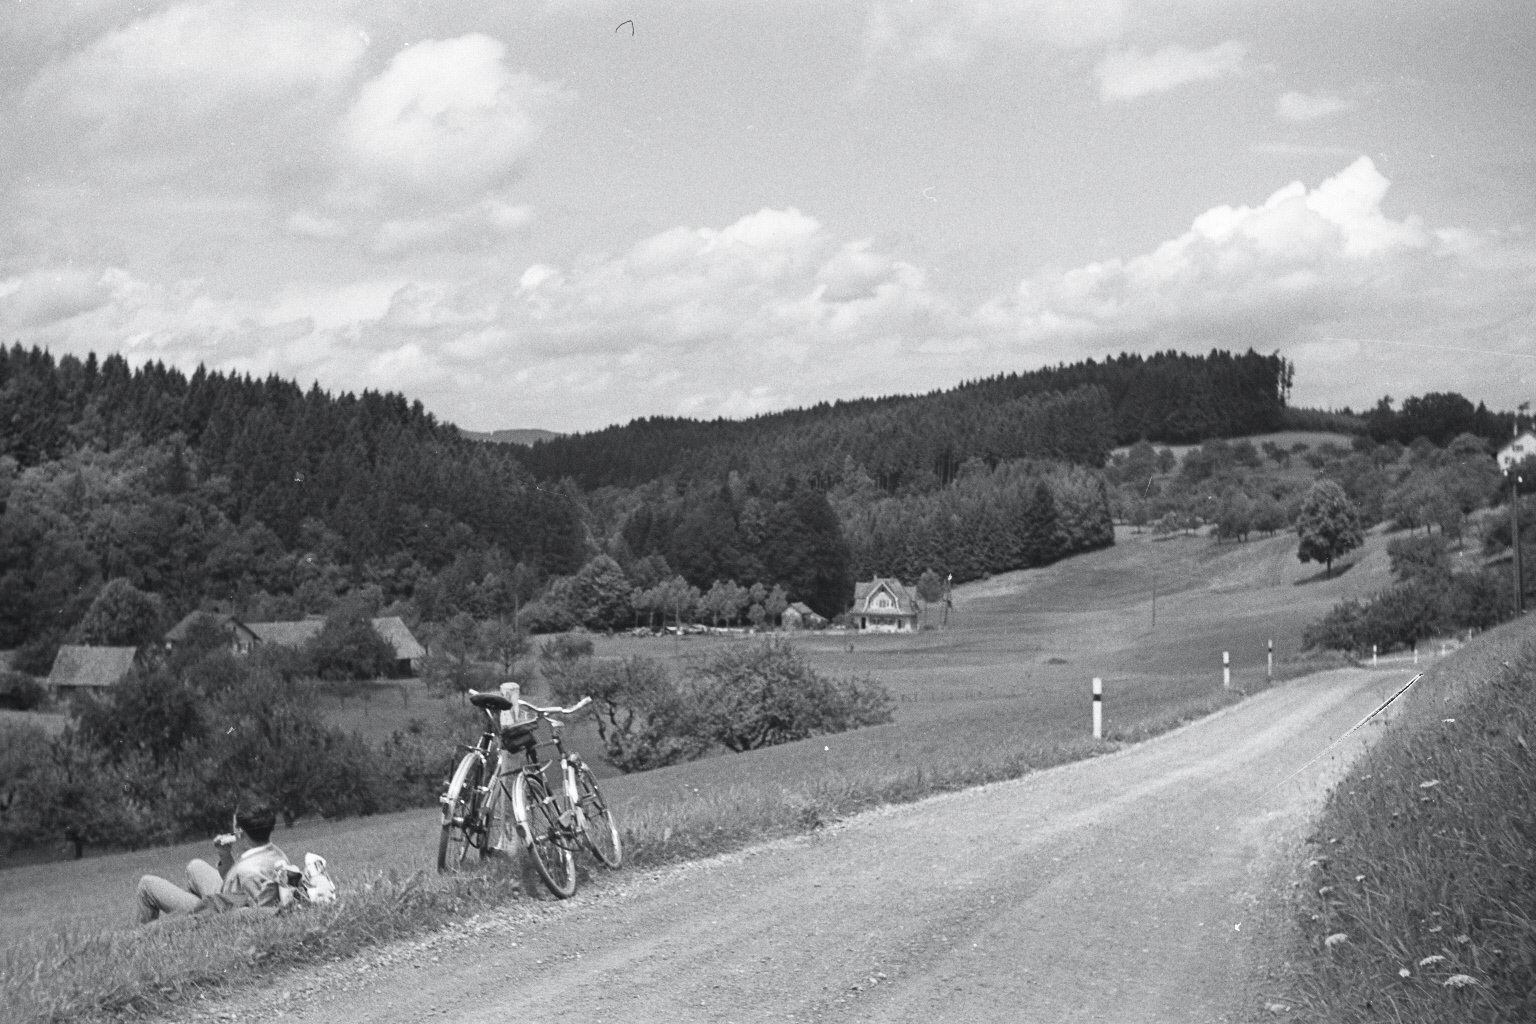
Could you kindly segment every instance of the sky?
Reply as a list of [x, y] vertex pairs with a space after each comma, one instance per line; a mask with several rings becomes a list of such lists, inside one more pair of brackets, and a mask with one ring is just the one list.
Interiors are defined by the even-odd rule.
[[1524, 0], [373, 0], [154, 2], [4, 0], [0, 10], [0, 339], [50, 351], [290, 379], [333, 392], [397, 391], [464, 429], [592, 430], [646, 416], [741, 417], [839, 399], [945, 389], [976, 378], [1126, 353], [1257, 349], [1295, 363], [1294, 406], [1336, 409], [1448, 390], [1508, 411], [1536, 395], [1536, 5]]

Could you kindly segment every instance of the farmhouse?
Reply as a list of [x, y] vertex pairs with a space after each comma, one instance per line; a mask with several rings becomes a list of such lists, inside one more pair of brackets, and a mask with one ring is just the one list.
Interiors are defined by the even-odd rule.
[[[395, 655], [393, 674], [397, 676], [411, 676], [426, 651], [399, 616], [376, 617], [371, 621], [374, 631], [394, 649]], [[260, 642], [287, 647], [300, 647], [318, 635], [324, 625], [324, 619], [313, 618], [296, 621], [257, 623], [248, 623], [248, 628]]]
[[877, 578], [871, 581], [856, 583], [853, 607], [848, 614], [848, 620], [857, 629], [868, 632], [916, 632], [918, 627], [918, 610], [915, 598], [910, 590], [894, 578]]
[[134, 666], [137, 652], [136, 647], [69, 645], [62, 645], [59, 649], [46, 682], [50, 691], [56, 698], [79, 692], [100, 694], [120, 683]]
[[190, 612], [165, 634], [164, 639], [169, 648], [185, 642], [194, 623], [205, 617], [229, 636], [231, 649], [237, 653], [247, 653], [259, 639], [255, 632], [247, 625], [232, 614], [203, 611]]
[[822, 616], [818, 614], [803, 602], [794, 602], [787, 607], [780, 617], [783, 628], [787, 630], [816, 629], [824, 628], [827, 624], [827, 620]]

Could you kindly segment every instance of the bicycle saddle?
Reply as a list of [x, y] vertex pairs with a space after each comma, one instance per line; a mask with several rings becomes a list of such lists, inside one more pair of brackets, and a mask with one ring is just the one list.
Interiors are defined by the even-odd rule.
[[510, 710], [514, 706], [512, 701], [498, 693], [490, 692], [481, 692], [471, 691], [469, 698], [470, 703], [483, 709], [500, 712]]

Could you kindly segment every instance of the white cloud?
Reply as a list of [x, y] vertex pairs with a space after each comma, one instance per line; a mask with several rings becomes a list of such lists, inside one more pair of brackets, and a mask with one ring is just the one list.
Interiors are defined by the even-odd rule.
[[1210, 80], [1240, 72], [1247, 52], [1247, 46], [1240, 41], [1230, 40], [1203, 50], [1192, 50], [1176, 45], [1168, 46], [1150, 54], [1144, 54], [1134, 49], [1112, 52], [1102, 59], [1095, 69], [1100, 83], [1100, 97], [1106, 101], [1123, 101], [1170, 90], [1191, 83]]
[[1394, 220], [1381, 210], [1390, 182], [1363, 156], [1312, 190], [1297, 182], [1280, 189], [1259, 206], [1218, 206], [1195, 217], [1188, 231], [1137, 257], [1101, 261], [1058, 273], [1042, 273], [1022, 282], [1012, 298], [984, 306], [982, 319], [1020, 340], [1075, 339], [1077, 344], [1103, 345], [1108, 340], [1146, 348], [1172, 343], [1188, 348], [1214, 336], [1241, 334], [1273, 340], [1293, 339], [1340, 316], [1402, 310], [1422, 303], [1426, 289], [1445, 284], [1466, 271], [1457, 252], [1413, 215]]
[[959, 66], [970, 62], [987, 46], [1041, 45], [1059, 50], [1075, 50], [1118, 37], [1124, 25], [1126, 0], [908, 0], [900, 3], [876, 2], [870, 6], [863, 33], [864, 66], [859, 84], [867, 84], [875, 65], [890, 60], [899, 65]]
[[561, 87], [509, 69], [504, 62], [505, 46], [486, 35], [474, 34], [453, 39], [422, 41], [399, 52], [382, 73], [365, 84], [341, 124], [339, 145], [344, 177], [341, 193], [357, 199], [356, 188], [364, 189], [364, 201], [377, 201], [382, 193], [408, 196], [417, 201], [460, 205], [510, 181], [536, 142], [552, 109], [570, 96]]
[[1276, 116], [1287, 121], [1298, 122], [1308, 122], [1331, 116], [1349, 110], [1354, 104], [1330, 93], [1319, 93], [1309, 94], [1292, 91], [1283, 94], [1277, 99]]
[[166, 136], [184, 135], [192, 125], [226, 127], [230, 108], [260, 104], [268, 116], [334, 92], [350, 79], [368, 46], [359, 26], [342, 20], [289, 16], [227, 2], [201, 4], [179, 4], [111, 31], [45, 69], [29, 86], [26, 99], [33, 108], [62, 114], [87, 127], [95, 144], [134, 148], [164, 144]]
[[111, 300], [110, 290], [104, 283], [100, 272], [65, 266], [37, 270], [7, 279], [0, 279], [0, 324], [9, 329], [23, 329], [49, 325], [95, 309]]

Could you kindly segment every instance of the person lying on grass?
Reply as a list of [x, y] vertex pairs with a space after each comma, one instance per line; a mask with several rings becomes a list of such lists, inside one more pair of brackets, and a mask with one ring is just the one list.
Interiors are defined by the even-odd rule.
[[[287, 856], [269, 840], [277, 819], [274, 809], [264, 804], [237, 810], [233, 817], [234, 832], [217, 836], [212, 843], [218, 851], [217, 869], [201, 859], [190, 860], [186, 868], [186, 888], [180, 887], [158, 876], [144, 875], [137, 886], [138, 922], [144, 924], [155, 921], [163, 915], [181, 915], [202, 912], [220, 912], [244, 908], [269, 908], [274, 912], [281, 906], [283, 874], [289, 868]], [[242, 832], [251, 845], [237, 860], [233, 852], [234, 845]]]

